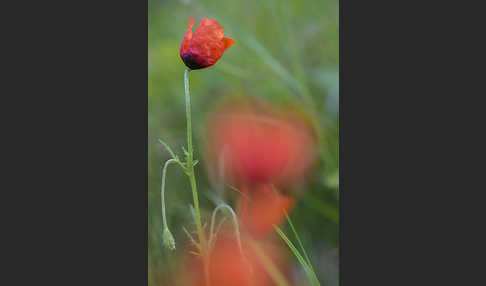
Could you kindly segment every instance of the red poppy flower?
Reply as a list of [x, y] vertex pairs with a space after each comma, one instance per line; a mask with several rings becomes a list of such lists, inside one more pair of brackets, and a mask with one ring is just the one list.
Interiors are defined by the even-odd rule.
[[285, 219], [285, 212], [289, 213], [292, 209], [294, 205], [294, 200], [291, 196], [282, 195], [272, 189], [272, 187], [268, 185], [261, 185], [255, 191], [250, 192], [245, 188], [242, 189], [244, 195], [240, 197], [240, 203], [238, 213], [239, 220], [242, 228], [255, 236], [261, 236], [273, 231], [273, 225], [280, 225]]
[[253, 104], [237, 104], [224, 104], [215, 111], [209, 119], [207, 126], [207, 143], [211, 169], [215, 175], [219, 172], [219, 165], [224, 164], [224, 175], [226, 180], [230, 180], [239, 187], [243, 185], [249, 185], [251, 191], [253, 185], [268, 184], [286, 185], [295, 182], [302, 177], [314, 159], [316, 147], [316, 135], [306, 120], [290, 111], [278, 112], [272, 108]]
[[194, 19], [190, 17], [188, 28], [181, 45], [180, 50], [180, 56], [187, 67], [194, 70], [208, 67], [214, 65], [221, 57], [226, 49], [235, 43], [232, 39], [224, 37], [224, 31], [220, 24], [215, 20], [203, 18], [199, 23], [193, 35], [192, 28], [195, 23]]

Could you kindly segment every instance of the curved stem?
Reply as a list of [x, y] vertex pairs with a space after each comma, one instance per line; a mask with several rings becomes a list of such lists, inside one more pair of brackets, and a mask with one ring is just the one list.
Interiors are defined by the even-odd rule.
[[177, 163], [181, 165], [180, 161], [174, 158], [167, 161], [166, 162], [163, 169], [162, 174], [161, 195], [161, 206], [163, 222], [163, 227], [162, 238], [163, 244], [171, 250], [174, 250], [176, 246], [175, 245], [175, 240], [168, 227], [166, 219], [165, 206], [165, 180], [166, 176], [167, 168], [171, 163]]
[[161, 193], [161, 203], [162, 209], [163, 225], [163, 229], [168, 228], [166, 219], [165, 204], [165, 181], [167, 168], [171, 163], [175, 163], [178, 161], [175, 159], [169, 159], [165, 164], [163, 168], [162, 176]]
[[209, 244], [211, 245], [211, 243], [214, 238], [214, 223], [216, 215], [218, 210], [225, 208], [231, 213], [235, 229], [235, 233], [237, 240], [238, 245], [241, 255], [243, 255], [241, 240], [240, 236], [239, 227], [235, 212], [233, 210], [229, 205], [223, 203], [223, 204], [218, 205], [213, 211], [212, 216], [210, 230], [210, 240]]

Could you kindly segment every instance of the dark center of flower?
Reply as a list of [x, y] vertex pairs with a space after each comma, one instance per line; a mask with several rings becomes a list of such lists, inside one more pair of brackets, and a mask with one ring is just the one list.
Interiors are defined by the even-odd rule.
[[204, 61], [203, 61], [196, 55], [192, 53], [187, 53], [183, 55], [182, 59], [186, 65], [188, 67], [193, 70], [200, 69], [205, 67], [208, 66], [204, 64]]

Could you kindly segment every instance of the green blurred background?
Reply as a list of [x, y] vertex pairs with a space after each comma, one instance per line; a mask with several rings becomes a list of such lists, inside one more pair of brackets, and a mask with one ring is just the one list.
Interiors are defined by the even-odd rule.
[[[319, 157], [313, 173], [291, 214], [292, 219], [312, 261], [322, 285], [338, 285], [338, 264], [339, 218], [338, 211], [339, 185], [338, 164], [339, 136], [338, 132], [339, 8], [339, 0], [256, 0], [236, 1], [208, 0], [204, 1], [186, 0], [171, 1], [149, 0], [148, 53], [148, 207], [148, 278], [150, 286], [160, 285], [170, 286], [169, 277], [174, 271], [174, 261], [181, 248], [172, 253], [162, 247], [162, 224], [160, 198], [161, 173], [164, 162], [169, 159], [169, 155], [158, 142], [159, 137], [166, 141], [182, 159], [181, 146], [186, 146], [185, 111], [183, 76], [185, 67], [179, 56], [179, 48], [188, 24], [188, 18], [194, 17], [197, 23], [204, 17], [218, 20], [223, 27], [225, 34], [236, 42], [213, 67], [192, 72], [190, 78], [195, 154], [195, 158], [204, 160], [202, 153], [202, 123], [209, 109], [222, 97], [234, 94], [244, 94], [261, 97], [274, 102], [294, 100], [302, 103], [310, 113], [315, 115], [322, 135]], [[168, 169], [166, 189], [167, 217], [170, 228], [179, 246], [186, 238], [181, 226], [190, 226], [191, 218], [188, 210], [193, 198], [188, 181], [180, 168], [172, 166]], [[210, 210], [215, 207], [206, 194], [211, 191], [204, 164], [198, 164], [196, 168], [201, 208]], [[290, 238], [294, 239], [286, 224], [284, 230]], [[301, 272], [300, 265], [295, 261], [296, 274]]]

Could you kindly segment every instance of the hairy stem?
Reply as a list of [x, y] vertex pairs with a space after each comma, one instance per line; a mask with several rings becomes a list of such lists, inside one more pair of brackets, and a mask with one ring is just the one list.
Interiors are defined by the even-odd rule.
[[189, 79], [188, 79], [190, 70], [186, 68], [184, 76], [185, 95], [186, 107], [187, 133], [188, 148], [187, 161], [187, 174], [189, 178], [193, 196], [194, 206], [196, 217], [196, 223], [200, 246], [201, 246], [201, 255], [202, 255], [205, 273], [206, 286], [210, 286], [209, 281], [209, 259], [208, 250], [201, 222], [197, 189], [196, 181], [194, 171], [193, 155], [192, 134], [191, 106], [189, 88]]

